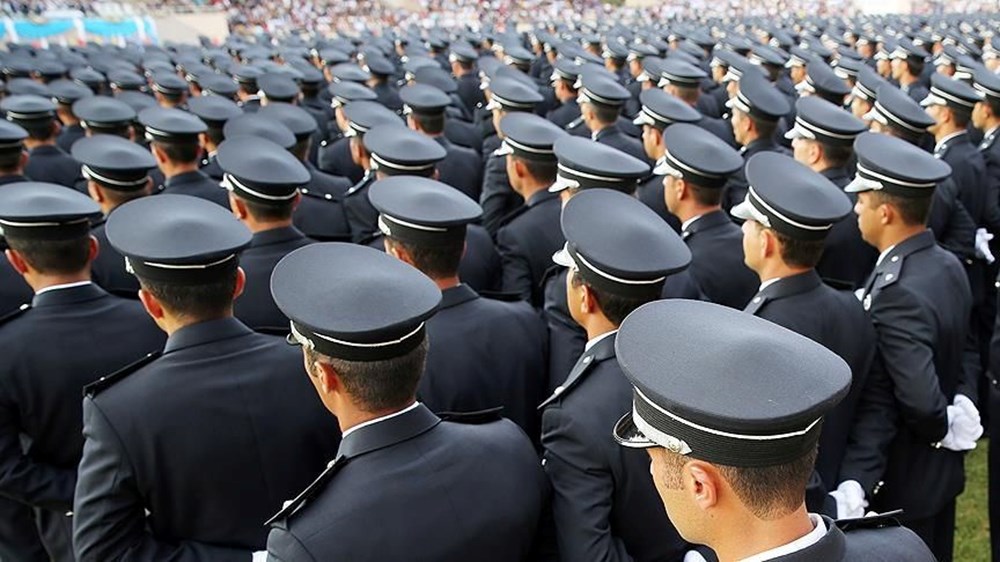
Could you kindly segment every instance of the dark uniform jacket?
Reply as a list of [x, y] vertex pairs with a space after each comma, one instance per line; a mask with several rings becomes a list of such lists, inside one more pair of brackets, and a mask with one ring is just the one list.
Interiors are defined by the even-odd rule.
[[503, 406], [503, 416], [517, 423], [533, 441], [539, 433], [537, 405], [541, 400], [546, 380], [546, 337], [544, 324], [537, 312], [524, 302], [503, 302], [480, 297], [470, 286], [463, 284], [444, 290], [442, 302], [437, 312], [426, 324], [430, 347], [425, 371], [420, 380], [417, 397], [430, 409], [437, 412], [472, 412]]
[[319, 150], [317, 158], [317, 165], [323, 171], [329, 174], [348, 178], [351, 182], [356, 183], [364, 176], [365, 170], [353, 161], [350, 150], [350, 137], [342, 137], [331, 143], [324, 144]]
[[599, 340], [579, 358], [566, 381], [543, 403], [542, 426], [543, 466], [551, 481], [554, 493], [552, 503], [560, 554], [562, 560], [587, 561], [626, 561], [681, 560], [687, 548], [667, 517], [649, 472], [650, 459], [645, 451], [621, 447], [613, 438], [611, 430], [624, 412], [631, 410], [633, 390], [618, 364], [615, 355], [615, 333]]
[[[954, 256], [936, 245], [932, 233], [925, 231], [896, 245], [877, 265], [867, 284], [862, 303], [875, 325], [881, 364], [893, 385], [895, 407], [899, 417], [894, 431], [885, 430], [873, 440], [891, 443], [881, 491], [873, 497], [874, 510], [903, 509], [907, 520], [933, 516], [962, 491], [965, 481], [963, 454], [934, 446], [949, 431], [946, 410], [958, 392], [975, 399], [975, 383], [966, 379], [962, 366], [962, 355], [966, 342], [971, 302], [971, 294], [963, 267]], [[870, 497], [878, 475], [859, 474], [854, 479], [859, 481]]]
[[851, 562], [855, 561], [876, 562], [934, 562], [935, 558], [916, 534], [889, 518], [875, 517], [857, 520], [846, 520], [836, 521], [822, 515], [827, 532], [819, 541], [803, 549], [771, 559], [775, 562]]
[[670, 212], [666, 205], [664, 197], [664, 188], [663, 184], [664, 176], [660, 175], [652, 175], [637, 186], [636, 197], [661, 217], [674, 231], [679, 233], [681, 224], [678, 218]]
[[[731, 175], [724, 189], [722, 201], [722, 207], [727, 212], [734, 206], [744, 201], [748, 188], [748, 183], [745, 176], [745, 166]], [[776, 143], [770, 138], [761, 138], [751, 142], [740, 151], [745, 163], [756, 153], [771, 151], [790, 155], [789, 151]]]
[[470, 148], [478, 154], [482, 153], [482, 143], [483, 139], [479, 131], [474, 123], [456, 118], [448, 117], [445, 122], [443, 134], [448, 140], [457, 145], [464, 147]]
[[483, 211], [482, 221], [484, 227], [494, 237], [506, 218], [524, 205], [524, 199], [511, 188], [506, 168], [506, 155], [495, 155], [488, 151], [484, 155], [484, 166], [481, 191], [479, 201]]
[[755, 273], [745, 265], [744, 260], [741, 229], [732, 222], [724, 211], [716, 210], [703, 215], [687, 226], [682, 235], [692, 254], [692, 258], [689, 272], [709, 301], [738, 309], [744, 308], [759, 286], [759, 281]]
[[56, 145], [66, 153], [70, 152], [72, 146], [76, 141], [85, 136], [85, 131], [81, 125], [76, 124], [74, 125], [63, 126], [56, 140]]
[[593, 137], [596, 142], [610, 146], [619, 150], [643, 162], [649, 162], [649, 161], [641, 142], [635, 138], [625, 134], [618, 126], [608, 126], [598, 132]]
[[507, 217], [497, 234], [497, 247], [503, 262], [503, 273], [502, 290], [529, 301], [537, 308], [542, 307], [542, 283], [545, 272], [553, 265], [552, 256], [566, 243], [560, 225], [561, 203], [558, 195], [544, 189], [533, 194], [522, 208]]
[[57, 146], [46, 145], [36, 147], [30, 151], [24, 173], [34, 181], [53, 183], [76, 189], [78, 181], [82, 178], [81, 165], [74, 158]]
[[573, 99], [560, 104], [545, 115], [545, 118], [556, 125], [565, 129], [576, 120], [580, 118], [581, 112], [579, 105]]
[[220, 186], [219, 182], [212, 179], [200, 170], [196, 170], [179, 174], [170, 178], [166, 179], [162, 193], [180, 194], [198, 197], [217, 203], [227, 209], [231, 208], [229, 204], [228, 191]]
[[274, 302], [270, 289], [270, 278], [274, 268], [283, 257], [292, 251], [313, 242], [295, 227], [280, 227], [253, 234], [251, 245], [240, 254], [240, 267], [245, 271], [246, 281], [243, 293], [234, 302], [234, 314], [238, 319], [251, 328], [273, 328], [288, 330], [288, 320]]
[[350, 229], [352, 241], [356, 243], [368, 244], [379, 234], [378, 223], [378, 212], [368, 199], [368, 189], [375, 180], [375, 173], [370, 171], [365, 174], [362, 180], [349, 189], [344, 200], [344, 208]]
[[938, 184], [934, 191], [932, 204], [929, 213], [927, 223], [928, 228], [932, 230], [937, 241], [940, 245], [954, 254], [962, 261], [967, 264], [971, 264], [974, 259], [974, 248], [977, 225], [959, 199], [956, 184], [949, 178]]
[[[927, 87], [919, 82], [915, 82], [908, 86], [900, 85], [899, 88], [910, 97], [910, 98], [919, 103], [930, 93]], [[931, 68], [931, 72], [933, 73], [935, 69]]]
[[321, 241], [351, 241], [350, 225], [347, 218], [344, 200], [350, 187], [347, 179], [322, 172], [310, 163], [304, 162], [311, 177], [310, 182], [300, 190], [302, 196], [299, 204], [293, 214], [293, 221], [296, 227], [309, 237]]
[[456, 79], [457, 85], [457, 95], [462, 101], [469, 113], [473, 113], [478, 106], [484, 103], [485, 99], [480, 86], [480, 82], [475, 72], [470, 72]]
[[437, 162], [438, 180], [457, 189], [475, 201], [479, 201], [481, 186], [481, 176], [483, 169], [482, 158], [472, 149], [454, 144], [442, 135], [433, 138], [446, 150], [446, 156], [443, 161]]
[[98, 240], [99, 251], [97, 256], [91, 265], [92, 277], [95, 283], [110, 293], [123, 298], [137, 299], [140, 286], [137, 278], [126, 270], [124, 256], [111, 245], [107, 237], [105, 228], [106, 224], [106, 217], [92, 228], [91, 234]]
[[219, 165], [215, 154], [211, 153], [201, 161], [200, 170], [214, 180], [221, 182], [224, 173]]
[[[877, 250], [862, 239], [857, 220], [857, 216], [853, 211], [833, 225], [826, 238], [822, 255], [816, 269], [823, 280], [838, 288], [853, 290], [862, 287], [875, 264], [878, 254]], [[845, 168], [835, 167], [819, 172], [842, 190], [852, 179]], [[853, 193], [846, 193], [852, 204], [857, 202], [857, 195]]]
[[85, 441], [74, 505], [74, 543], [80, 562], [131, 560], [200, 560], [248, 562], [251, 552], [265, 547], [267, 531], [263, 524], [293, 494], [305, 487], [335, 454], [339, 433], [335, 419], [323, 408], [303, 369], [301, 352], [279, 338], [257, 334], [232, 317], [182, 327], [170, 336], [163, 352], [87, 388], [83, 408]]
[[536, 532], [548, 489], [534, 450], [520, 429], [508, 420], [489, 421], [473, 418], [478, 424], [444, 421], [418, 402], [414, 408], [347, 433], [336, 458], [317, 480], [277, 515], [267, 544], [270, 562], [333, 561], [371, 562], [393, 560], [413, 562], [503, 562], [530, 560]]
[[943, 142], [936, 149], [933, 155], [949, 164], [952, 169], [951, 179], [955, 182], [960, 199], [976, 224], [981, 227], [986, 224], [1000, 232], [998, 216], [998, 201], [988, 199], [989, 185], [987, 181], [985, 163], [983, 156], [974, 144], [970, 142], [968, 134], [964, 131]]
[[815, 270], [777, 280], [758, 292], [746, 307], [747, 312], [775, 323], [816, 341], [840, 356], [852, 369], [852, 381], [849, 394], [824, 419], [816, 465], [823, 487], [812, 503], [807, 495], [810, 510], [817, 510], [826, 498], [826, 491], [833, 490], [840, 484], [839, 473], [856, 415], [857, 406], [865, 388], [875, 355], [875, 337], [874, 328], [854, 294], [838, 291], [824, 284]]
[[77, 470], [83, 448], [81, 395], [84, 386], [161, 348], [165, 337], [137, 302], [116, 298], [92, 283], [83, 285], [50, 289], [35, 296], [30, 306], [5, 318], [0, 326], [0, 493], [37, 508], [44, 539], [56, 560], [72, 560], [70, 521], [64, 514], [72, 509]]
[[[23, 305], [31, 301], [33, 294], [31, 287], [25, 282], [23, 278], [10, 264], [6, 259], [1, 259], [0, 264], [0, 317], [16, 310]], [[5, 185], [31, 180], [21, 175], [0, 176], [0, 188]], [[0, 241], [0, 249], [6, 249], [6, 244]]]

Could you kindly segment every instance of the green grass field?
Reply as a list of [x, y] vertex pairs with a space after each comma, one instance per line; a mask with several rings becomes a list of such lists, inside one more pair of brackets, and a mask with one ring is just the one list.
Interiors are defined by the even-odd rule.
[[984, 439], [979, 442], [976, 449], [970, 453], [966, 459], [966, 467], [967, 479], [965, 492], [958, 498], [955, 547], [955, 562], [988, 562], [990, 557], [988, 507], [987, 496], [987, 461], [988, 441]]

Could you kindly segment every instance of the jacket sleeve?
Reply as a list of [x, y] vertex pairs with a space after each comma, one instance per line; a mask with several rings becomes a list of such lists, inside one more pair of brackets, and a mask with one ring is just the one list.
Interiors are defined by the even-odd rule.
[[614, 488], [613, 477], [605, 465], [594, 458], [601, 453], [581, 438], [587, 433], [572, 417], [563, 414], [557, 406], [551, 406], [543, 413], [543, 466], [553, 486], [552, 506], [560, 555], [562, 560], [597, 562], [631, 561], [622, 541], [612, 535], [610, 525], [611, 504]]
[[503, 220], [511, 210], [511, 199], [520, 198], [511, 188], [506, 177], [504, 164], [489, 154], [484, 154], [484, 168], [482, 178], [482, 186], [480, 194], [480, 203], [483, 210], [482, 220], [484, 226], [491, 235], [496, 236], [501, 226]]
[[501, 256], [502, 268], [502, 274], [501, 291], [518, 295], [522, 300], [531, 301], [533, 284], [530, 265], [519, 240], [511, 234], [510, 229], [501, 229], [497, 235], [497, 250]]
[[7, 388], [0, 384], [0, 493], [25, 504], [60, 511], [69, 511], [72, 507], [73, 495], [76, 479], [76, 470], [58, 467], [34, 460], [23, 452], [20, 437], [19, 410]]
[[[958, 200], [955, 183], [949, 179], [939, 184], [935, 191], [934, 200], [931, 211], [931, 218], [928, 224], [932, 229], [939, 244], [963, 260], [974, 258], [976, 224], [964, 205]], [[940, 211], [934, 208], [940, 206]]]
[[317, 562], [315, 558], [311, 554], [293, 533], [280, 524], [272, 527], [267, 540], [267, 562]]
[[849, 437], [839, 473], [839, 481], [855, 480], [861, 485], [867, 496], [871, 497], [874, 489], [885, 471], [889, 446], [897, 434], [898, 414], [891, 378], [881, 364], [881, 357], [876, 356], [859, 396]]
[[892, 382], [901, 420], [916, 434], [930, 443], [938, 442], [946, 435], [948, 428], [946, 409], [949, 402], [940, 389], [939, 379], [934, 362], [934, 342], [931, 319], [926, 317], [925, 309], [916, 297], [896, 284], [880, 292], [874, 300], [871, 315], [877, 332], [878, 348], [882, 363]]
[[131, 464], [126, 457], [118, 435], [99, 407], [89, 397], [84, 399], [83, 410], [85, 440], [74, 504], [73, 543], [78, 562], [160, 561], [185, 562], [251, 562], [252, 551], [210, 545], [189, 541], [160, 542], [147, 530], [145, 509]]

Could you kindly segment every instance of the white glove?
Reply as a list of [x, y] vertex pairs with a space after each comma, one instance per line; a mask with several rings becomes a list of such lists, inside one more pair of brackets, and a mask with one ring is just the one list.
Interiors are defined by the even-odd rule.
[[701, 554], [701, 553], [695, 550], [687, 551], [683, 559], [683, 562], [707, 562], [705, 558]]
[[975, 245], [976, 256], [985, 260], [991, 264], [995, 261], [995, 259], [990, 250], [989, 243], [994, 237], [994, 235], [990, 233], [984, 228], [979, 228], [976, 230]]
[[265, 551], [256, 551], [252, 553], [252, 562], [266, 562], [268, 553]]
[[956, 395], [955, 404], [947, 406], [948, 431], [945, 437], [939, 442], [939, 446], [952, 451], [961, 452], [968, 451], [976, 448], [976, 442], [983, 433], [983, 429], [979, 420], [979, 412], [967, 397], [960, 395]]
[[836, 500], [837, 508], [837, 519], [858, 518], [863, 517], [865, 513], [864, 508], [868, 506], [864, 491], [859, 482], [852, 480], [848, 480], [841, 483], [838, 488], [829, 494]]

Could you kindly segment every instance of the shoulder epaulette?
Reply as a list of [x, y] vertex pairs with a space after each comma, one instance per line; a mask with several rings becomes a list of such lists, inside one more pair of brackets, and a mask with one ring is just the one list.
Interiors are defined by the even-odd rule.
[[878, 277], [875, 281], [873, 288], [883, 288], [895, 283], [899, 280], [905, 256], [894, 255], [886, 258], [886, 262], [876, 269]]
[[22, 315], [31, 308], [31, 303], [26, 303], [21, 305], [15, 310], [8, 313], [0, 317], [0, 326]]
[[102, 377], [96, 381], [83, 387], [84, 396], [93, 397], [109, 387], [153, 361], [162, 355], [162, 351], [155, 351], [117, 371]]
[[468, 412], [441, 412], [436, 414], [441, 420], [451, 422], [463, 424], [471, 424], [476, 425], [490, 423], [502, 420], [503, 406], [483, 410]]
[[520, 294], [515, 292], [491, 291], [479, 291], [478, 294], [482, 297], [487, 299], [505, 302], [520, 302], [523, 300]]
[[316, 191], [311, 191], [304, 188], [300, 188], [300, 193], [304, 196], [321, 200], [334, 202], [338, 199], [330, 194], [323, 193]]
[[903, 513], [902, 510], [895, 510], [879, 514], [858, 518], [836, 520], [835, 523], [840, 530], [846, 533], [854, 530], [869, 529], [877, 529], [889, 527], [897, 527], [901, 525], [897, 517]]
[[283, 338], [288, 336], [290, 332], [290, 326], [260, 326], [251, 328], [256, 332], [265, 335], [278, 336]]
[[285, 502], [281, 510], [263, 524], [266, 526], [270, 526], [275, 523], [288, 518], [298, 511], [306, 502], [316, 497], [330, 479], [349, 461], [348, 457], [340, 456], [328, 464], [326, 469], [308, 486], [293, 499]]

